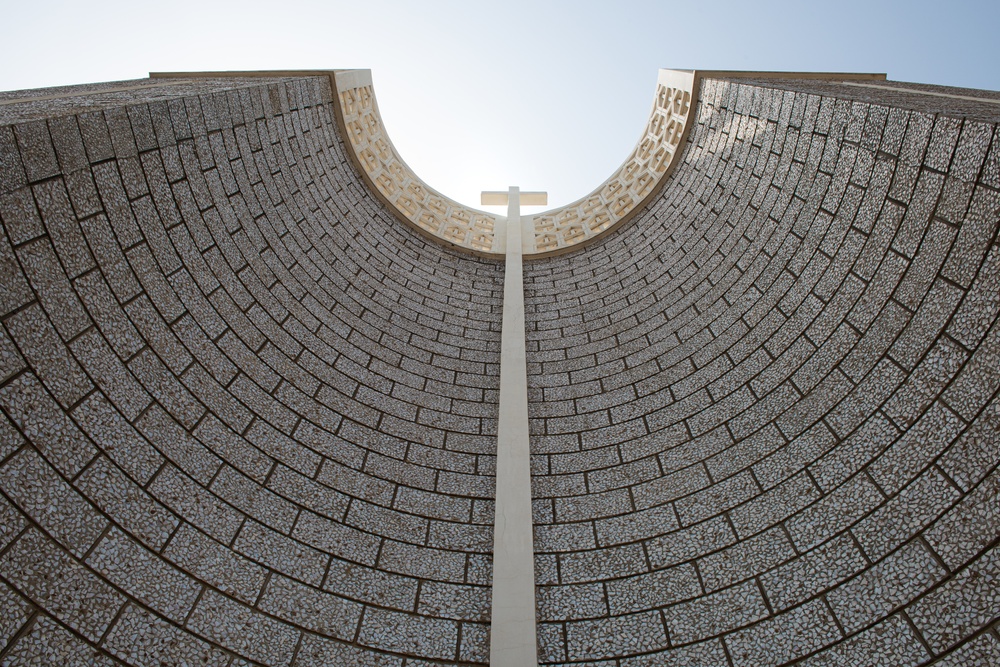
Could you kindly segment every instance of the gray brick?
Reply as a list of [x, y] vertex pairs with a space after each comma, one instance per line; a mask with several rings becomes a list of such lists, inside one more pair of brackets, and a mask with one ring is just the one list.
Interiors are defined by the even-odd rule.
[[734, 665], [774, 665], [786, 663], [841, 638], [841, 634], [826, 606], [818, 599], [736, 633], [725, 638]]
[[289, 626], [208, 589], [199, 601], [187, 623], [187, 627], [226, 648], [255, 661], [273, 665], [290, 665], [294, 648], [299, 639], [300, 633]]
[[915, 542], [907, 545], [853, 579], [830, 592], [826, 598], [847, 632], [853, 632], [888, 615], [889, 611], [907, 602], [943, 578], [945, 572], [921, 543]]
[[118, 529], [112, 529], [87, 558], [87, 563], [104, 578], [122, 589], [145, 605], [177, 622], [183, 622], [196, 600], [202, 588], [198, 582], [187, 574], [177, 569], [157, 555], [145, 549]]
[[670, 607], [664, 610], [668, 630], [672, 641], [681, 644], [699, 640], [744, 626], [768, 616], [768, 611], [755, 582], [751, 581], [743, 584]]
[[274, 575], [270, 579], [259, 603], [260, 608], [266, 612], [324, 635], [348, 641], [354, 639], [363, 606], [279, 575]]
[[38, 602], [50, 613], [92, 641], [97, 641], [107, 629], [126, 600], [121, 595], [78, 563], [59, 547], [33, 528], [25, 533], [0, 559], [0, 570], [8, 582]]

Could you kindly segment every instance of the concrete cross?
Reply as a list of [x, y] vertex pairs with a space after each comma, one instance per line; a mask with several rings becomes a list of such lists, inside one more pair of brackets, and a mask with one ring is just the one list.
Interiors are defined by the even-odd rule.
[[507, 192], [499, 191], [483, 191], [481, 194], [481, 205], [508, 205], [512, 203], [528, 206], [542, 206], [547, 205], [547, 192], [533, 191], [535, 192], [520, 192], [519, 187], [513, 186]]
[[510, 187], [508, 192], [482, 192], [482, 205], [507, 205], [504, 300], [503, 305], [496, 474], [490, 662], [491, 667], [537, 667], [533, 534], [527, 389], [520, 205], [547, 205], [547, 192], [520, 192], [518, 187]]

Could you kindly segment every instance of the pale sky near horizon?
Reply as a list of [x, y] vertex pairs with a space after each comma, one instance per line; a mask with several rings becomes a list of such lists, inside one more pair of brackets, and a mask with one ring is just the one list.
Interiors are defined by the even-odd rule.
[[835, 3], [717, 0], [713, 2], [514, 0], [504, 2], [368, 0], [287, 0], [283, 2], [186, 0], [158, 3], [131, 1], [0, 0], [0, 90], [140, 78], [150, 71], [367, 68], [373, 71], [375, 90], [387, 131], [405, 161], [431, 186], [464, 203], [479, 207], [479, 192], [518, 185], [524, 190], [548, 190], [552, 207], [578, 199], [602, 183], [629, 154], [646, 123], [659, 67], [718, 69], [887, 72], [890, 79], [1000, 90], [1000, 2], [844, 0]]

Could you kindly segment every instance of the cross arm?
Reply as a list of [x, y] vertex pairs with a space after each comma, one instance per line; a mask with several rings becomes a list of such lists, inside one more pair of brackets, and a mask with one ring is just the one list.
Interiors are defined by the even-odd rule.
[[[481, 194], [481, 205], [507, 205], [509, 202], [509, 191], [483, 191]], [[527, 206], [542, 206], [547, 205], [547, 192], [535, 191], [537, 192], [520, 192], [520, 204]]]

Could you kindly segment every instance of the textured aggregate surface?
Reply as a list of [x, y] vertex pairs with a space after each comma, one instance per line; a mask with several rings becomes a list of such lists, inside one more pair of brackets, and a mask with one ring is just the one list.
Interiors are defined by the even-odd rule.
[[4, 224], [0, 252], [0, 640], [2, 664], [393, 665], [482, 660], [488, 645], [496, 425], [503, 265], [453, 254], [407, 231], [358, 183], [335, 125], [327, 77], [292, 79], [223, 79], [120, 82], [1, 96], [0, 118], [0, 215]]
[[[0, 663], [14, 665], [435, 665], [487, 663], [503, 264], [457, 254], [407, 230], [360, 184], [335, 125], [327, 77], [116, 82], [0, 95]], [[911, 93], [810, 81], [705, 81], [683, 161], [659, 196], [624, 228], [573, 254], [525, 263], [525, 288], [540, 658], [544, 664], [637, 667], [641, 665], [983, 665], [1000, 663], [1000, 242], [1000, 145], [993, 103], [922, 95], [923, 90], [993, 99], [991, 94], [888, 82]]]
[[996, 121], [996, 105], [822, 81], [705, 81], [685, 157], [659, 198], [624, 229], [574, 255], [528, 263], [525, 280], [541, 662], [548, 664], [629, 665], [759, 665], [787, 663], [917, 665], [945, 656], [943, 664], [992, 664], [998, 657], [1000, 494], [1000, 244], [1000, 138], [993, 123], [963, 118], [964, 111]]

